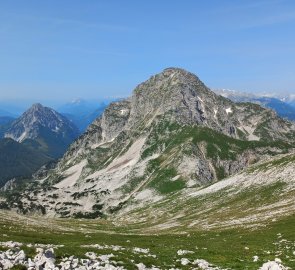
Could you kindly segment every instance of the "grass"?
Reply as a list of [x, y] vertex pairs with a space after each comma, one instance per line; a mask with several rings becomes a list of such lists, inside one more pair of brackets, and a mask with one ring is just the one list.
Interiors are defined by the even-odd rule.
[[289, 163], [294, 163], [295, 161], [295, 155], [291, 155], [287, 155], [286, 156], [275, 159], [268, 162], [265, 162], [261, 164], [255, 165], [247, 169], [248, 172], [261, 171], [266, 171], [270, 168], [276, 167], [277, 168], [283, 167], [284, 166]]
[[158, 150], [163, 145], [167, 146], [167, 150], [180, 145], [188, 141], [192, 141], [195, 146], [202, 142], [206, 142], [207, 157], [215, 160], [219, 158], [223, 160], [227, 159], [231, 160], [235, 160], [238, 154], [246, 150], [267, 147], [277, 147], [283, 150], [287, 150], [293, 148], [293, 145], [280, 141], [248, 141], [240, 140], [230, 137], [206, 127], [196, 126], [181, 126], [176, 123], [171, 123], [162, 119], [154, 127], [149, 137], [149, 146], [142, 154], [142, 158], [149, 156]]
[[149, 182], [148, 187], [152, 187], [153, 188], [162, 194], [165, 194], [177, 191], [183, 189], [186, 185], [184, 181], [180, 179], [179, 179], [172, 181], [171, 179], [177, 175], [177, 171], [173, 168], [165, 168], [167, 169], [162, 169], [158, 171], [156, 177], [155, 177]]
[[[0, 228], [0, 235], [5, 235], [1, 241], [13, 240], [25, 243], [36, 243], [60, 245], [65, 246], [55, 249], [58, 261], [64, 256], [74, 255], [82, 258], [88, 250], [103, 254], [114, 253], [116, 261], [128, 269], [137, 269], [135, 263], [143, 263], [147, 266], [155, 265], [163, 269], [178, 267], [182, 269], [190, 269], [190, 266], [183, 266], [176, 260], [185, 257], [191, 260], [204, 259], [223, 268], [256, 270], [265, 262], [279, 256], [284, 265], [294, 269], [295, 265], [293, 252], [295, 248], [295, 234], [294, 230], [295, 220], [293, 215], [254, 230], [238, 228], [228, 230], [196, 231], [185, 233], [170, 234], [169, 231], [162, 234], [140, 234], [132, 232], [129, 227], [116, 227], [112, 223], [105, 221], [50, 220], [46, 230], [41, 230], [39, 225], [30, 225], [24, 226], [12, 219], [3, 218], [3, 215], [10, 216], [1, 211]], [[98, 250], [94, 248], [86, 248], [81, 246], [92, 244], [123, 246], [126, 250], [114, 251], [109, 248]], [[146, 248], [150, 249], [150, 253], [156, 255], [156, 258], [133, 253], [134, 247]], [[177, 256], [178, 249], [190, 250], [195, 253], [182, 256]], [[34, 256], [34, 248], [25, 248], [26, 252], [32, 256]], [[259, 256], [259, 262], [253, 262], [253, 256]]]

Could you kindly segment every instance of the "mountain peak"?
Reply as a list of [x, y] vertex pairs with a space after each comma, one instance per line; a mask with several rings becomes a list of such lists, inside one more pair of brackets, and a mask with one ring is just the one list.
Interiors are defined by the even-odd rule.
[[31, 107], [30, 109], [34, 109], [35, 111], [35, 109], [40, 110], [38, 109], [42, 109], [45, 107], [40, 103], [34, 103]]
[[200, 81], [200, 79], [194, 74], [182, 68], [176, 67], [170, 67], [166, 68], [160, 73], [157, 75], [171, 76], [171, 78], [173, 77], [177, 77], [178, 75], [179, 79], [181, 77], [184, 79], [186, 79]]
[[80, 98], [75, 98], [77, 99], [73, 99], [70, 103], [71, 104], [79, 104], [86, 103], [86, 101], [84, 99]]
[[79, 132], [76, 126], [75, 126], [66, 118], [54, 110], [48, 107], [45, 107], [39, 103], [35, 103], [16, 120], [15, 120], [11, 126], [4, 135], [6, 138], [10, 138], [18, 142], [22, 142], [28, 139], [35, 140], [46, 137], [47, 138], [51, 137], [51, 141], [61, 142], [67, 140], [64, 145], [67, 146], [71, 142], [78, 136]]

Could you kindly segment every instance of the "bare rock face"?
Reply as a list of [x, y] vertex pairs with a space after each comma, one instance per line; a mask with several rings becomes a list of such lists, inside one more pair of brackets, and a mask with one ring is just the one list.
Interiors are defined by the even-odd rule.
[[171, 194], [190, 187], [205, 186], [242, 170], [253, 163], [273, 155], [289, 152], [294, 146], [295, 134], [294, 124], [280, 118], [272, 111], [250, 103], [235, 103], [214, 93], [194, 74], [178, 68], [168, 68], [136, 87], [131, 98], [110, 104], [103, 114], [90, 125], [86, 132], [73, 143], [55, 168], [44, 174], [44, 178], [36, 177], [35, 181], [14, 202], [14, 206], [19, 204], [27, 212], [40, 211], [40, 207], [49, 215], [95, 218], [119, 212], [130, 203], [147, 204], [152, 201], [160, 200]]

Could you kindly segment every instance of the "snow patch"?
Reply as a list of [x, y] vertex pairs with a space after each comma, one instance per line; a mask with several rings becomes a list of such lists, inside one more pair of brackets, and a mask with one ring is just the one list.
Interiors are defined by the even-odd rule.
[[120, 115], [124, 115], [128, 114], [128, 111], [130, 110], [126, 109], [121, 109], [120, 111]]
[[227, 108], [225, 109], [227, 110], [225, 110], [227, 114], [232, 113], [233, 112], [231, 107]]
[[214, 109], [214, 118], [217, 118], [217, 114], [218, 110], [216, 109]]

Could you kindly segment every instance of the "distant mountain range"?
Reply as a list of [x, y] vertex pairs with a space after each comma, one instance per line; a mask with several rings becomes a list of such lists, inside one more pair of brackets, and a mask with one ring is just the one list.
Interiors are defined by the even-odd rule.
[[258, 104], [266, 108], [269, 108], [277, 112], [278, 115], [289, 120], [295, 121], [295, 95], [280, 96], [272, 95], [256, 95], [252, 94], [233, 90], [222, 89], [220, 90], [213, 90], [218, 94], [230, 99], [235, 102], [249, 102]]
[[0, 138], [4, 137], [5, 132], [9, 129], [12, 123], [15, 119], [15, 118], [8, 116], [0, 116]]
[[104, 102], [91, 102], [81, 99], [76, 99], [71, 102], [57, 108], [57, 112], [58, 111], [65, 116], [75, 124], [79, 129], [81, 133], [85, 131], [85, 130], [97, 117], [101, 115], [108, 103]]
[[[5, 110], [1, 110], [0, 108], [0, 117], [13, 117], [17, 116], [12, 113]], [[1, 121], [0, 123], [1, 125]]]

